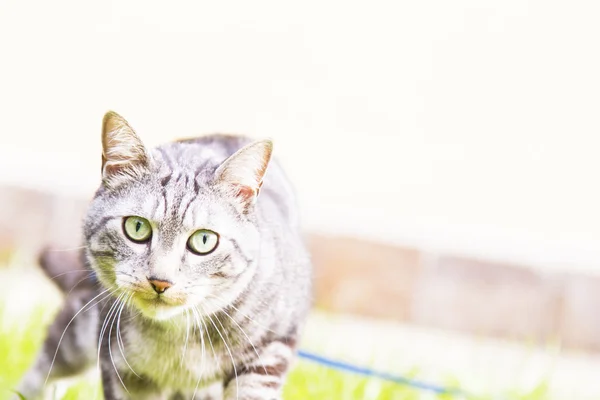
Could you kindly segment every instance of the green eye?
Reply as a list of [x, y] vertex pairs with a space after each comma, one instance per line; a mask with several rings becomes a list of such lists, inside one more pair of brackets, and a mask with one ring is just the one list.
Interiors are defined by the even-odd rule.
[[131, 240], [135, 242], [140, 243], [147, 242], [151, 237], [152, 233], [152, 229], [150, 225], [149, 221], [143, 218], [135, 216], [125, 217], [123, 224], [123, 229], [126, 236]]
[[200, 255], [206, 255], [212, 252], [217, 247], [219, 240], [219, 235], [211, 230], [199, 230], [192, 234], [188, 240], [188, 249], [194, 253]]

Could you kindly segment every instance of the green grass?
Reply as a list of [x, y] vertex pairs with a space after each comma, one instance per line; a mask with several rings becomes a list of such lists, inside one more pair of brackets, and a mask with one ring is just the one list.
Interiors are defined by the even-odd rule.
[[[23, 327], [12, 327], [0, 326], [0, 399], [6, 398], [8, 390], [14, 387], [28, 367], [32, 363], [44, 337], [44, 331], [37, 325], [42, 323], [44, 310], [39, 308], [29, 317], [31, 321], [35, 321], [39, 324]], [[0, 307], [0, 321], [4, 321], [2, 309]]]
[[[23, 275], [23, 270], [17, 266], [4, 269], [2, 264], [16, 264], [5, 260], [0, 260], [0, 279], [4, 280], [8, 290], [0, 292], [0, 400], [9, 399], [22, 376], [33, 361], [43, 342], [46, 327], [50, 322], [56, 312], [57, 300], [49, 301], [47, 296], [37, 291], [37, 285], [47, 286], [45, 279]], [[543, 382], [530, 392], [494, 393], [468, 397], [447, 395], [437, 395], [402, 385], [334, 370], [299, 359], [289, 376], [284, 391], [284, 399], [289, 400], [349, 399], [374, 400], [459, 400], [540, 400], [548, 398], [547, 385]], [[95, 398], [99, 388], [97, 379], [81, 378], [69, 381], [67, 390], [60, 395], [50, 395], [55, 400], [74, 400]], [[19, 301], [20, 295], [35, 299], [34, 306], [24, 308], [32, 311], [21, 311], [15, 316], [16, 305]], [[460, 380], [449, 376], [445, 382], [432, 382], [455, 388], [461, 388]], [[419, 379], [419, 368], [416, 366], [408, 372], [402, 374], [411, 378]], [[18, 281], [16, 286], [11, 284], [11, 276]], [[26, 289], [28, 293], [24, 294], [21, 289]]]
[[[374, 379], [368, 379], [343, 373], [306, 362], [300, 360], [289, 376], [285, 391], [285, 399], [403, 399], [408, 400], [419, 399], [419, 392], [408, 388]], [[33, 360], [43, 340], [44, 326], [49, 314], [48, 310], [40, 307], [27, 318], [28, 324], [19, 328], [12, 324], [0, 327], [0, 390], [0, 400], [8, 399], [11, 394], [10, 390], [18, 384], [20, 378]], [[61, 399], [70, 400], [93, 398], [97, 391], [96, 383], [79, 380], [72, 385]], [[0, 310], [0, 320], [4, 320], [1, 307]]]
[[[412, 400], [425, 399], [448, 400], [463, 399], [463, 396], [435, 395], [404, 386], [372, 378], [368, 378], [334, 370], [308, 362], [300, 360], [290, 374], [284, 392], [284, 398], [290, 400], [321, 399], [345, 399]], [[44, 326], [53, 313], [40, 306], [30, 315], [23, 318], [29, 323], [20, 326], [16, 324], [3, 324], [0, 328], [0, 400], [8, 399], [11, 394], [10, 390], [15, 387], [35, 356], [43, 340]], [[98, 390], [97, 383], [81, 379], [72, 384], [60, 400], [73, 400], [93, 398]], [[546, 387], [542, 384], [530, 393], [513, 393], [501, 397], [487, 396], [471, 397], [480, 400], [508, 399], [529, 400], [539, 400], [547, 398]], [[443, 382], [453, 387], [459, 386], [456, 381]], [[2, 316], [2, 309], [0, 306], [0, 321], [6, 320]]]

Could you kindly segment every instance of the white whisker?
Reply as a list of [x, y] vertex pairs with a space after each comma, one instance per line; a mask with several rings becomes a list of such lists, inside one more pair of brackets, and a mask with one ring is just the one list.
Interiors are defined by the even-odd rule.
[[189, 317], [189, 310], [187, 309], [185, 310], [186, 314], [186, 336], [183, 350], [182, 355], [180, 366], [183, 367], [183, 364], [185, 357], [187, 349], [189, 337], [190, 324]]
[[125, 297], [125, 293], [121, 293], [115, 301], [117, 305], [112, 312], [112, 320], [110, 323], [110, 327], [108, 331], [108, 344], [109, 356], [114, 369], [117, 376], [120, 382], [127, 393], [129, 393], [129, 391], [121, 378], [117, 368], [114, 361], [111, 348], [111, 334], [116, 320], [118, 315], [119, 305], [120, 301]]
[[78, 286], [84, 281], [88, 279], [91, 279], [94, 275], [94, 273], [92, 272], [85, 277], [81, 279], [67, 292], [67, 296]]
[[[231, 359], [233, 367], [236, 384], [236, 399], [239, 399], [239, 387], [237, 369], [236, 364], [229, 346], [226, 341], [224, 337], [214, 322], [210, 315], [207, 314], [207, 316], [221, 338], [224, 344]], [[223, 327], [221, 323], [222, 329]]]
[[122, 335], [120, 331], [120, 324], [121, 316], [122, 312], [125, 307], [127, 302], [133, 297], [133, 293], [122, 302], [117, 318], [117, 342], [119, 346], [120, 351], [124, 361], [133, 374], [139, 378], [141, 378], [133, 369], [128, 362], [124, 353], [124, 344], [122, 339]]
[[89, 272], [91, 273], [89, 274], [94, 274], [88, 269], [73, 269], [68, 271], [67, 271], [54, 275], [48, 279], [53, 280], [59, 277], [70, 274], [70, 273]]
[[[204, 334], [205, 330], [202, 327], [202, 320], [197, 310], [196, 310], [194, 306], [191, 310], [193, 314], [196, 321], [196, 325], [198, 329], [200, 334], [202, 354], [201, 356], [202, 362], [202, 368], [197, 381], [193, 395], [192, 400], [194, 400], [203, 374], [204, 373], [206, 360], [205, 359], [205, 345]], [[211, 346], [212, 348], [212, 341]], [[213, 353], [214, 355], [214, 348]], [[216, 360], [216, 355], [215, 358]]]
[[[103, 321], [99, 336], [97, 350], [97, 372], [100, 377], [101, 375], [100, 360], [101, 344], [106, 327], [112, 311], [117, 303], [115, 300], [111, 305], [108, 312]], [[98, 389], [95, 394], [95, 399], [97, 398], [100, 391], [102, 389], [101, 386], [98, 386]], [[107, 305], [105, 303], [100, 312], [100, 316]], [[119, 289], [115, 289], [110, 295], [114, 295]]]
[[[78, 315], [91, 303], [96, 299], [101, 296], [107, 293], [111, 289], [106, 289], [98, 294], [84, 305], [71, 319], [63, 331], [60, 337], [58, 344], [51, 363], [48, 373], [45, 380], [44, 385], [46, 385], [50, 376], [51, 372], [57, 356], [60, 346], [68, 328]], [[104, 300], [104, 298], [97, 303], [95, 305]], [[107, 297], [111, 295], [108, 293]], [[89, 309], [92, 307], [88, 308]]]
[[84, 249], [86, 249], [89, 247], [87, 246], [80, 246], [78, 247], [67, 248], [55, 249], [48, 249], [45, 251], [52, 252], [66, 252]]
[[117, 299], [122, 296], [122, 292], [113, 302], [110, 307], [104, 319], [100, 332], [98, 341], [97, 354], [97, 369], [99, 374], [101, 374], [100, 361], [101, 360], [100, 356], [103, 338], [107, 328], [110, 322], [113, 311], [116, 310], [118, 303]]
[[265, 373], [267, 376], [269, 375], [262, 359], [255, 346], [249, 337], [243, 329], [231, 315], [230, 315], [223, 309], [222, 311], [240, 330], [246, 338], [252, 347], [254, 351], [257, 356], [259, 361], [262, 365]]
[[[227, 304], [227, 307], [229, 307], [233, 308], [238, 313], [245, 318], [257, 326], [271, 333], [273, 333], [280, 336], [285, 336], [286, 334], [282, 332], [278, 332], [273, 330], [270, 328], [263, 325], [251, 317], [244, 313], [232, 304]], [[209, 296], [221, 301], [222, 302], [226, 302], [221, 297], [211, 294], [207, 295]], [[223, 311], [226, 307], [223, 307], [222, 309]]]

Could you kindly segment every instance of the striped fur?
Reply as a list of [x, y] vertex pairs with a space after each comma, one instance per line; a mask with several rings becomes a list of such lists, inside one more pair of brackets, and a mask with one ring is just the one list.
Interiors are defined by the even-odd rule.
[[[64, 370], [61, 360], [78, 344], [83, 357], [69, 369], [69, 373], [98, 358], [106, 399], [216, 399], [278, 399], [310, 304], [311, 264], [301, 239], [293, 191], [278, 163], [271, 159], [270, 141], [254, 142], [239, 136], [215, 135], [178, 141], [147, 150], [124, 119], [113, 112], [104, 119], [103, 183], [91, 203], [84, 224], [86, 262], [100, 282], [97, 286], [90, 285], [76, 298], [73, 291], [67, 298], [67, 303], [92, 299], [85, 319], [77, 316], [69, 328], [74, 334], [70, 341], [63, 339], [53, 366], [54, 371]], [[41, 371], [48, 372], [57, 341], [65, 326], [65, 320], [80, 309], [66, 306], [65, 316], [51, 328], [44, 352], [23, 382], [21, 389], [28, 394], [39, 393]], [[187, 248], [188, 237], [198, 229], [208, 229], [219, 234], [219, 244], [213, 252], [204, 256], [195, 254]], [[134, 243], [123, 233], [123, 219], [128, 216], [140, 216], [151, 222], [152, 235], [148, 243]], [[149, 278], [170, 282], [171, 287], [160, 295], [152, 289]], [[84, 267], [73, 260], [62, 267], [49, 269], [80, 270]]]

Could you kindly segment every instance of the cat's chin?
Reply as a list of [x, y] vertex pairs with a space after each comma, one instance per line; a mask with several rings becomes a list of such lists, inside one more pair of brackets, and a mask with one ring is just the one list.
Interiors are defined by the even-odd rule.
[[162, 321], [167, 320], [182, 314], [185, 311], [186, 307], [181, 305], [171, 305], [159, 300], [155, 300], [151, 301], [139, 299], [138, 301], [134, 301], [136, 308], [140, 311], [142, 315], [148, 318], [153, 320]]

